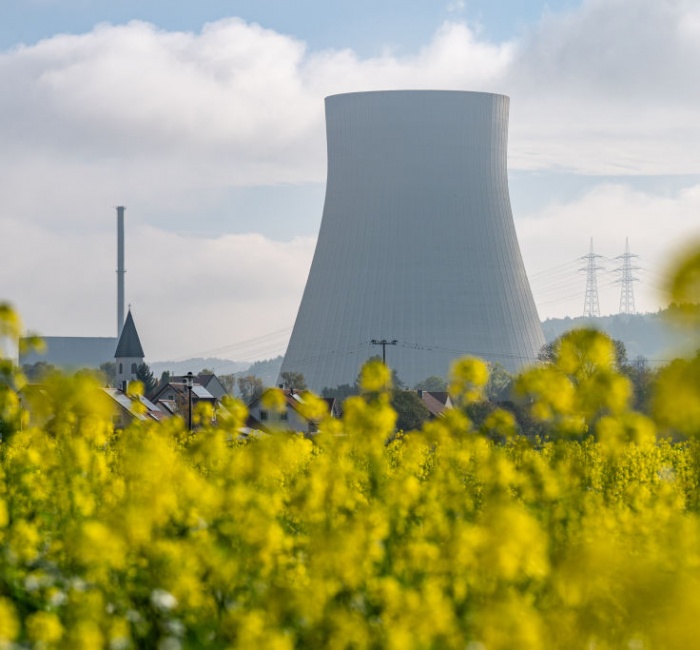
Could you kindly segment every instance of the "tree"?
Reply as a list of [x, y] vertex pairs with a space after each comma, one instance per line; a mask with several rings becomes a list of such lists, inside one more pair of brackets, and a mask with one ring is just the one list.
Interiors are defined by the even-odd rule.
[[158, 385], [158, 383], [149, 367], [147, 363], [142, 363], [137, 367], [136, 376], [137, 380], [143, 384], [144, 388], [144, 394], [147, 396], [153, 393]]
[[[538, 361], [546, 363], [556, 363], [559, 357], [559, 348], [562, 338], [572, 331], [582, 331], [574, 329], [559, 336], [552, 341], [544, 344], [538, 353], [537, 357]], [[615, 365], [618, 370], [624, 369], [628, 362], [626, 348], [623, 341], [611, 338], [614, 349], [615, 359]]]
[[229, 395], [233, 395], [235, 390], [236, 384], [236, 376], [233, 374], [226, 374], [218, 376], [218, 378], [224, 387], [226, 391]]
[[99, 366], [99, 370], [101, 371], [104, 376], [106, 383], [111, 386], [114, 386], [116, 381], [116, 364], [114, 361], [110, 361], [104, 363]]
[[396, 429], [406, 431], [420, 429], [425, 422], [430, 418], [430, 412], [415, 392], [399, 390], [393, 392], [391, 399], [391, 405], [397, 414]]
[[626, 349], [625, 344], [620, 340], [614, 339], [612, 340], [615, 350], [615, 356], [616, 366], [618, 370], [622, 370], [628, 363], [628, 358]]
[[646, 358], [640, 355], [630, 363], [626, 365], [621, 369], [623, 374], [628, 377], [632, 383], [634, 392], [633, 401], [633, 406], [635, 410], [649, 414], [650, 408], [650, 402], [652, 398], [654, 385], [657, 376], [657, 372], [651, 369]]
[[392, 368], [392, 387], [395, 389], [402, 389], [402, 390], [407, 388], [406, 384], [400, 379], [396, 370]]
[[238, 377], [237, 381], [238, 389], [241, 395], [241, 399], [248, 405], [261, 396], [264, 390], [264, 386], [262, 380], [254, 375], [245, 375], [247, 376]]
[[428, 377], [415, 385], [414, 390], [422, 390], [436, 392], [443, 392], [447, 391], [447, 384], [446, 380], [438, 376], [435, 375]]
[[468, 404], [464, 407], [464, 411], [467, 415], [475, 428], [480, 429], [489, 415], [495, 411], [498, 407], [491, 400], [485, 399], [487, 400], [479, 400]]
[[486, 398], [494, 403], [508, 399], [513, 381], [513, 378], [499, 362], [489, 364], [489, 379], [485, 391]]
[[284, 389], [297, 390], [306, 390], [307, 387], [304, 376], [302, 373], [290, 371], [284, 371], [280, 375]]
[[44, 361], [39, 361], [33, 364], [24, 364], [22, 367], [22, 371], [29, 382], [33, 382], [34, 383], [42, 381], [46, 376], [56, 371], [56, 367], [53, 365]]
[[554, 363], [556, 357], [556, 353], [557, 347], [561, 337], [558, 337], [552, 341], [546, 343], [542, 346], [538, 352], [537, 356], [537, 360], [543, 363]]
[[343, 384], [339, 385], [334, 388], [324, 388], [321, 392], [321, 396], [325, 398], [334, 398], [342, 404], [348, 397], [360, 394], [360, 390], [356, 381], [353, 385], [347, 384]]

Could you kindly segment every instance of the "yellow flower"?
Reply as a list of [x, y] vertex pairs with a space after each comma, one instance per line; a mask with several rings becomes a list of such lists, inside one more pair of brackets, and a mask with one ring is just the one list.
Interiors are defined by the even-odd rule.
[[371, 359], [363, 365], [360, 374], [360, 387], [363, 392], [368, 393], [375, 393], [389, 390], [392, 386], [391, 370], [383, 363], [378, 359]]
[[450, 371], [449, 393], [451, 397], [459, 402], [467, 404], [481, 399], [489, 377], [488, 365], [483, 361], [479, 359], [468, 357], [463, 357], [452, 364]]
[[25, 623], [29, 640], [43, 644], [52, 645], [58, 642], [62, 637], [64, 633], [64, 629], [57, 615], [49, 612], [37, 612], [27, 617]]
[[124, 568], [126, 560], [126, 545], [118, 533], [100, 521], [89, 521], [84, 523], [80, 532], [77, 544], [74, 549], [75, 560], [87, 567], [101, 567], [116, 569]]
[[676, 304], [677, 308], [670, 312], [679, 322], [696, 327], [700, 324], [700, 246], [696, 245], [681, 254], [671, 270], [665, 291], [670, 301]]
[[9, 642], [14, 641], [19, 633], [20, 627], [15, 608], [13, 604], [8, 598], [0, 597], [0, 648]]
[[13, 308], [8, 302], [0, 302], [0, 338], [6, 337], [13, 340], [18, 340], [22, 335], [23, 331], [22, 323], [18, 313]]
[[613, 368], [615, 361], [615, 347], [610, 337], [603, 333], [592, 329], [576, 329], [567, 333], [560, 339], [557, 351], [556, 365], [566, 374], [579, 378], [592, 374], [598, 371]]
[[484, 429], [489, 433], [510, 438], [514, 436], [517, 432], [517, 424], [514, 416], [511, 412], [501, 409], [496, 409], [488, 415], [484, 422]]
[[99, 626], [96, 622], [89, 620], [81, 620], [68, 631], [68, 639], [65, 645], [73, 650], [94, 650], [105, 647], [105, 640]]
[[691, 360], [676, 359], [660, 370], [652, 401], [653, 412], [657, 421], [661, 426], [686, 435], [700, 436], [700, 378], [700, 353]]
[[20, 519], [12, 524], [9, 537], [10, 541], [9, 546], [12, 556], [21, 562], [26, 563], [34, 561], [39, 554], [42, 541], [41, 533], [35, 525], [24, 519]]
[[6, 501], [0, 497], [0, 528], [3, 528], [7, 526], [9, 522], [9, 516]]
[[609, 450], [625, 450], [630, 443], [643, 446], [651, 445], [656, 442], [656, 430], [653, 422], [650, 418], [638, 413], [626, 413], [616, 417], [608, 416], [600, 419], [596, 426], [597, 436], [603, 447]]
[[286, 405], [286, 401], [284, 393], [279, 389], [275, 388], [271, 388], [264, 393], [261, 402], [264, 408], [280, 413], [284, 412]]
[[298, 395], [300, 399], [298, 406], [299, 411], [306, 419], [314, 421], [320, 421], [328, 415], [328, 403], [323, 399], [308, 391], [304, 391]]

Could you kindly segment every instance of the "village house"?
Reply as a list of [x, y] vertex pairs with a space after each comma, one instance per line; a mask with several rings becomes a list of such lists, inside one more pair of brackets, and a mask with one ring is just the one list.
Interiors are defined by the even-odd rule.
[[[317, 433], [319, 422], [309, 418], [304, 413], [304, 398], [301, 393], [293, 389], [283, 389], [269, 388], [251, 403], [248, 408], [249, 414], [246, 426], [249, 430], [260, 431], [267, 433], [283, 431], [298, 432], [308, 436]], [[284, 395], [284, 407], [279, 411], [266, 406], [266, 397], [270, 390], [278, 390]], [[323, 398], [327, 403], [331, 417], [340, 417], [339, 402], [334, 398]]]

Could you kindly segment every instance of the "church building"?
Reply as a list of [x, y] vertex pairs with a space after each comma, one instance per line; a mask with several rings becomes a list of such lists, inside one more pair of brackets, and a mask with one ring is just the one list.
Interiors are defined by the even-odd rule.
[[144, 363], [144, 352], [134, 322], [131, 312], [129, 309], [118, 343], [114, 357], [115, 357], [116, 385], [119, 389], [126, 390], [128, 383], [137, 380], [137, 372], [138, 366]]

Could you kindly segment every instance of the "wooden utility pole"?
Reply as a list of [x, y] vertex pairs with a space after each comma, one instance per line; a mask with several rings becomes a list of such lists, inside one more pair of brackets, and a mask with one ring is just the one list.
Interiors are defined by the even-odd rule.
[[395, 339], [390, 341], [386, 339], [376, 340], [378, 339], [373, 339], [370, 341], [372, 345], [382, 345], [382, 361], [386, 366], [386, 345], [395, 345], [399, 342]]

